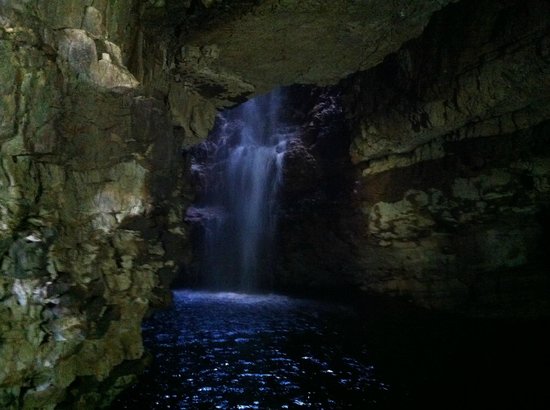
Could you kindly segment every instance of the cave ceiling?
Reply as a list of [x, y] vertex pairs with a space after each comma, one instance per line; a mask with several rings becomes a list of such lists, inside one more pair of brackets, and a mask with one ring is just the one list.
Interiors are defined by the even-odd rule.
[[432, 14], [453, 1], [447, 0], [422, 2], [411, 0], [390, 1], [384, 0], [313, 0], [299, 1], [268, 0], [231, 2], [223, 1], [203, 1], [189, 18], [189, 10], [184, 30], [178, 24], [178, 10], [168, 10], [172, 38], [178, 38], [172, 45], [175, 54], [176, 78], [193, 86], [204, 97], [209, 98], [226, 93], [230, 99], [239, 96], [265, 92], [277, 85], [288, 85], [293, 83], [314, 84], [333, 84], [352, 73], [372, 67], [381, 62], [386, 55], [396, 50], [406, 41], [419, 35], [427, 24]]

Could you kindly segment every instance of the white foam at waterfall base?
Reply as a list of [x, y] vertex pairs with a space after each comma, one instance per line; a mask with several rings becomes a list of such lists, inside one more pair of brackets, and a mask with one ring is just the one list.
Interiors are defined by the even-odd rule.
[[218, 302], [222, 303], [243, 304], [261, 304], [276, 305], [295, 304], [299, 302], [299, 300], [294, 300], [285, 296], [273, 294], [252, 294], [233, 292], [219, 292], [199, 291], [181, 290], [174, 292], [174, 299], [179, 302], [192, 303]]

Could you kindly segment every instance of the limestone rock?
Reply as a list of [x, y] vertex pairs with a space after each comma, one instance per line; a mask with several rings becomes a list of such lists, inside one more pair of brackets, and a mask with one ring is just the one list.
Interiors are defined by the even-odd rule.
[[[357, 183], [339, 191], [345, 200], [333, 198], [332, 204], [321, 196], [302, 192], [285, 206], [281, 229], [279, 283], [282, 288], [316, 288], [332, 290], [337, 286], [396, 296], [429, 308], [446, 309], [475, 315], [506, 316], [536, 316], [550, 312], [549, 295], [541, 290], [549, 287], [548, 260], [544, 239], [548, 234], [548, 208], [550, 203], [546, 182], [550, 169], [547, 163], [549, 88], [539, 86], [548, 82], [547, 36], [546, 3], [535, 0], [513, 4], [461, 2], [449, 6], [434, 16], [422, 36], [407, 43], [378, 66], [343, 81], [344, 97], [343, 101], [352, 139], [350, 152], [357, 176]], [[331, 164], [332, 170], [345, 169], [346, 156]], [[303, 172], [309, 168], [308, 156], [302, 154]], [[327, 183], [328, 174], [321, 176], [317, 184]], [[341, 186], [346, 173], [338, 175]], [[325, 110], [318, 109], [314, 119]]]
[[204, 140], [208, 135], [208, 133], [213, 126], [217, 111], [214, 105], [209, 101], [191, 89], [177, 83], [172, 85], [169, 95], [170, 108], [174, 124], [185, 129], [184, 146], [188, 148]]
[[[367, 221], [366, 240], [360, 244], [364, 271], [370, 273], [362, 278], [364, 288], [402, 296], [426, 306], [467, 311], [479, 314], [508, 314], [531, 315], [548, 310], [548, 299], [535, 289], [547, 287], [548, 279], [542, 267], [546, 262], [540, 242], [547, 228], [536, 221], [547, 218], [548, 197], [534, 173], [535, 164], [547, 157], [545, 146], [550, 103], [547, 85], [550, 67], [546, 54], [548, 4], [534, 0], [519, 4], [462, 2], [448, 7], [433, 18], [422, 36], [405, 44], [398, 52], [387, 57], [381, 65], [346, 81], [348, 96], [348, 112], [352, 125], [351, 154], [361, 173], [358, 190], [362, 209]], [[547, 176], [550, 167], [541, 172]]]
[[90, 6], [86, 8], [83, 23], [83, 29], [87, 31], [91, 35], [95, 37], [101, 37], [104, 31], [102, 25], [103, 16], [102, 16], [101, 12], [94, 7]]
[[112, 90], [129, 89], [137, 87], [138, 82], [133, 76], [125, 67], [117, 65], [113, 61], [121, 62], [116, 47], [111, 46], [107, 48], [115, 52], [112, 61], [109, 52], [102, 53], [101, 59], [98, 60], [96, 45], [93, 39], [88, 36], [85, 31], [74, 29], [66, 29], [61, 36], [59, 42], [59, 51], [61, 58], [68, 62], [69, 66], [74, 72], [78, 76], [91, 82], [95, 85]]
[[[421, 38], [412, 40], [396, 53], [386, 57], [385, 62], [364, 76], [356, 77], [358, 83], [350, 87], [360, 88], [364, 96], [361, 103], [356, 107], [361, 119], [355, 124], [356, 136], [352, 144], [352, 154], [355, 162], [396, 158], [443, 136], [453, 133], [453, 138], [460, 139], [514, 132], [537, 124], [550, 113], [550, 67], [547, 56], [548, 39], [546, 15], [550, 12], [548, 5], [538, 1], [533, 1], [520, 6], [499, 4], [491, 2], [484, 5], [458, 4], [436, 15]], [[523, 24], [518, 24], [517, 18], [522, 18]], [[390, 79], [387, 73], [393, 73]]]
[[[133, 366], [143, 355], [139, 325], [150, 307], [167, 300], [167, 284], [190, 259], [190, 236], [183, 216], [194, 195], [184, 151], [207, 135], [218, 109], [230, 107], [274, 86], [293, 83], [333, 83], [364, 69], [344, 82], [346, 116], [335, 107], [335, 95], [318, 93], [319, 105], [285, 113], [296, 120], [301, 142], [292, 149], [287, 175], [302, 178], [284, 204], [281, 281], [282, 285], [352, 287], [404, 297], [424, 306], [480, 314], [527, 314], [548, 309], [548, 253], [542, 246], [547, 232], [550, 185], [548, 145], [548, 4], [541, 0], [502, 2], [446, 1], [231, 1], [0, 1], [0, 408], [102, 408], [133, 378]], [[349, 161], [350, 135], [355, 169]], [[294, 96], [303, 102], [303, 89]]]
[[185, 44], [199, 47], [215, 45], [219, 50], [219, 57], [208, 64], [214, 71], [225, 70], [255, 85], [261, 93], [276, 85], [288, 85], [292, 83], [334, 83], [353, 72], [374, 66], [388, 53], [398, 48], [401, 43], [419, 34], [433, 12], [450, 1], [427, 2], [421, 5], [411, 1], [400, 2], [395, 4], [382, 1], [356, 2], [343, 1], [269, 1], [260, 3], [240, 14], [216, 21], [212, 24], [195, 27]]
[[[0, 407], [4, 409], [27, 408], [54, 408], [60, 403], [79, 408], [105, 407], [113, 397], [133, 376], [120, 368], [126, 362], [139, 360], [143, 353], [140, 335], [140, 323], [148, 308], [163, 299], [160, 272], [165, 276], [173, 275], [185, 256], [177, 246], [166, 244], [186, 234], [182, 216], [184, 181], [182, 177], [184, 163], [163, 101], [134, 93], [138, 84], [123, 63], [128, 44], [117, 44], [119, 26], [132, 19], [130, 2], [94, 2], [94, 11], [88, 1], [42, 2], [33, 8], [29, 2], [2, 2], [0, 24], [0, 300]], [[181, 232], [180, 236], [161, 234], [169, 230]], [[99, 30], [100, 13], [104, 22]]]

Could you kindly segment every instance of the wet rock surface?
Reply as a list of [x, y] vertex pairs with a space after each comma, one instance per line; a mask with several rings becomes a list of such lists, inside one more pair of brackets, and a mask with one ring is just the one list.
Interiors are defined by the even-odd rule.
[[[435, 14], [423, 34], [386, 58], [378, 67], [349, 77], [331, 91], [342, 95], [328, 112], [323, 106], [323, 97], [316, 96], [320, 105], [299, 108], [302, 133], [299, 146], [290, 152], [287, 177], [288, 200], [283, 205], [277, 284], [283, 289], [316, 289], [355, 288], [397, 296], [426, 307], [459, 311], [477, 315], [502, 315], [537, 316], [549, 310], [546, 240], [548, 236], [548, 149], [547, 95], [548, 63], [544, 50], [547, 22], [537, 11], [547, 9], [541, 2], [480, 4], [466, 1], [454, 4]], [[351, 135], [350, 155], [337, 149]], [[330, 141], [328, 150], [318, 150], [323, 140]]]
[[106, 405], [118, 391], [133, 380], [132, 361], [139, 361], [143, 354], [140, 323], [151, 304], [158, 304], [164, 299], [163, 278], [175, 273], [184, 252], [169, 245], [185, 236], [181, 218], [184, 166], [164, 102], [141, 93], [136, 79], [123, 64], [123, 56], [128, 48], [126, 33], [119, 26], [133, 23], [134, 16], [125, 9], [131, 2], [110, 7], [109, 2], [95, 2], [95, 7], [81, 7], [74, 2], [66, 2], [2, 2], [0, 28], [0, 139], [1, 149], [0, 186], [0, 407], [4, 409], [29, 408], [51, 409], [59, 405], [81, 408], [97, 408]]
[[546, 292], [549, 284], [545, 267], [548, 263], [544, 242], [548, 231], [547, 218], [548, 194], [543, 182], [548, 178], [548, 170], [547, 161], [547, 123], [534, 129], [506, 136], [497, 136], [473, 141], [445, 144], [447, 157], [364, 177], [361, 198], [369, 235], [369, 246], [365, 248], [365, 262], [369, 267], [370, 277], [365, 279], [365, 286], [399, 294], [405, 289], [404, 293], [428, 306], [440, 306], [484, 312], [515, 312], [521, 315], [536, 315], [548, 309]]
[[457, 140], [511, 133], [534, 126], [548, 117], [549, 82], [548, 37], [548, 4], [537, 0], [510, 3], [490, 1], [481, 5], [469, 0], [454, 4], [436, 14], [419, 38], [409, 41], [398, 51], [388, 56], [382, 64], [366, 73], [352, 78], [350, 87], [363, 96], [352, 95], [350, 102], [354, 107], [355, 114], [351, 120], [355, 123], [356, 134], [351, 147], [352, 157], [357, 161], [370, 161], [371, 166], [384, 161], [399, 161], [400, 157], [439, 137], [452, 136]]
[[545, 50], [548, 22], [539, 13], [549, 5], [538, 1], [505, 3], [495, 2], [478, 3], [467, 1], [452, 5], [435, 15], [422, 36], [408, 43], [376, 68], [349, 80], [348, 108], [352, 130], [351, 156], [361, 174], [357, 188], [359, 206], [364, 215], [361, 230], [367, 239], [359, 244], [359, 257], [364, 270], [360, 280], [363, 288], [402, 296], [422, 305], [485, 314], [537, 315], [548, 311], [550, 282], [545, 267], [548, 263], [544, 244], [549, 233], [547, 219], [549, 199], [546, 181], [550, 174], [547, 149], [548, 125], [548, 78], [549, 62]]
[[[230, 13], [231, 8], [228, 3], [218, 5], [220, 12], [226, 5], [227, 13], [233, 18], [217, 19], [197, 28], [191, 28], [186, 38], [188, 45], [202, 51], [203, 56], [197, 60], [210, 71], [219, 75], [229, 73], [250, 83], [264, 93], [276, 85], [289, 85], [295, 83], [331, 84], [356, 71], [367, 69], [379, 63], [384, 56], [398, 48], [401, 43], [420, 34], [432, 14], [451, 1], [438, 1], [419, 4], [413, 1], [403, 1], [392, 3], [377, 0], [368, 2], [330, 1], [271, 1], [257, 2], [240, 12]], [[216, 46], [216, 52], [205, 56], [204, 49]], [[184, 65], [190, 59], [184, 56]]]

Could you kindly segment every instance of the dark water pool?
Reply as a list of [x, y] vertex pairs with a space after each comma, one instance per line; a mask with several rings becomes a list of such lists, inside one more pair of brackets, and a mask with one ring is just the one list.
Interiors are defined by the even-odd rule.
[[[122, 395], [112, 409], [292, 409], [297, 408], [326, 409], [473, 408], [478, 405], [518, 404], [524, 407], [545, 402], [550, 396], [548, 338], [538, 325], [485, 322], [461, 323], [447, 319], [419, 320], [414, 316], [385, 311], [383, 306], [371, 306], [358, 309], [341, 304], [316, 302], [273, 295], [259, 296], [224, 293], [177, 291], [174, 296], [174, 307], [157, 313], [143, 325], [144, 343], [155, 359], [138, 383]], [[536, 376], [536, 370], [545, 371], [541, 376]]]

